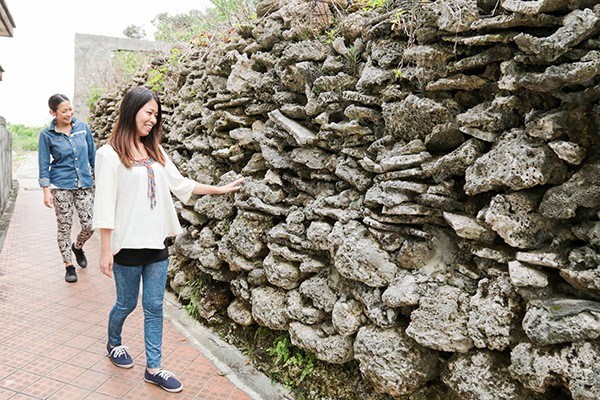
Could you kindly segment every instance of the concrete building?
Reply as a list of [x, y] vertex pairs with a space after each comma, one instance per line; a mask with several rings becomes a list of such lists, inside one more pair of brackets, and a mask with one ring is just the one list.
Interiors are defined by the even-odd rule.
[[[13, 29], [15, 28], [15, 24], [6, 4], [5, 0], [0, 0], [0, 36], [9, 37], [13, 37]], [[5, 70], [0, 66], [0, 82], [2, 79], [2, 74]], [[0, 58], [0, 62], [2, 61]]]
[[119, 51], [144, 52], [169, 52], [173, 46], [173, 43], [158, 42], [125, 38], [120, 38], [76, 33], [75, 38], [74, 63], [74, 95], [73, 104], [76, 117], [87, 122], [89, 115], [88, 101], [93, 95], [95, 90], [105, 91], [112, 88], [112, 85], [119, 79], [115, 74], [112, 62], [115, 53]]

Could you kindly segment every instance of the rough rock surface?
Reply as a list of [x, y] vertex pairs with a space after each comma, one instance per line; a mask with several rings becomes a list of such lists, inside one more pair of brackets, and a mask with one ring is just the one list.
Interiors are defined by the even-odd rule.
[[[144, 84], [159, 92], [163, 108], [163, 146], [183, 174], [207, 184], [222, 184], [242, 175], [247, 179], [239, 192], [223, 196], [203, 196], [176, 205], [185, 231], [173, 245], [168, 285], [185, 301], [194, 303], [203, 319], [225, 314], [240, 326], [256, 325], [289, 332], [294, 344], [333, 364], [357, 363], [365, 382], [386, 399], [416, 398], [489, 399], [600, 399], [599, 349], [600, 315], [600, 6], [596, 0], [447, 0], [429, 1], [387, 0], [385, 6], [340, 0], [259, 0], [256, 19], [221, 37], [189, 43], [175, 64], [170, 54], [154, 61], [120, 89], [101, 98], [94, 107], [91, 125], [99, 144], [106, 140], [125, 89]], [[160, 83], [152, 72], [161, 70]]]

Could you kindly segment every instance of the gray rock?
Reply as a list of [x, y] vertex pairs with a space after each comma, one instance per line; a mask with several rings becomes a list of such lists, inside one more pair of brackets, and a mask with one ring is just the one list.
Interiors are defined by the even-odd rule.
[[523, 318], [523, 327], [525, 332], [535, 345], [545, 346], [555, 344], [594, 340], [600, 337], [600, 303], [596, 302], [572, 299], [556, 299], [542, 302], [531, 306]]
[[476, 139], [470, 139], [462, 144], [460, 147], [448, 154], [432, 161], [423, 163], [421, 167], [424, 172], [432, 177], [436, 182], [440, 182], [451, 176], [456, 175], [463, 176], [468, 167], [474, 163], [476, 159], [483, 155], [484, 151], [484, 144], [480, 141]]
[[312, 300], [313, 305], [317, 308], [329, 313], [331, 313], [337, 300], [337, 296], [327, 284], [327, 278], [324, 276], [314, 276], [302, 282], [299, 288], [300, 291], [303, 295]]
[[600, 361], [600, 344], [592, 342], [578, 342], [559, 347], [537, 347], [529, 343], [521, 343], [512, 350], [510, 371], [513, 377], [517, 379], [526, 387], [537, 392], [543, 392], [553, 386], [563, 386], [571, 395], [574, 400], [594, 400], [600, 397], [600, 373], [597, 367]]
[[548, 143], [549, 147], [553, 150], [560, 159], [565, 161], [570, 164], [575, 165], [580, 165], [584, 158], [586, 154], [586, 150], [580, 146], [576, 143], [565, 141], [556, 141]]
[[559, 184], [565, 180], [567, 171], [563, 163], [548, 146], [528, 138], [523, 131], [515, 130], [503, 135], [497, 145], [488, 153], [476, 160], [474, 164], [467, 168], [465, 177], [466, 181], [464, 189], [467, 194], [472, 195], [486, 191], [500, 189], [508, 187], [513, 190], [520, 190], [546, 184]]
[[373, 66], [371, 60], [369, 60], [363, 69], [360, 78], [356, 84], [356, 88], [361, 92], [368, 92], [372, 89], [383, 85], [394, 78], [394, 74], [393, 71], [386, 69], [381, 69]]
[[354, 355], [353, 346], [353, 338], [346, 336], [342, 336], [335, 334], [332, 327], [326, 323], [319, 326], [310, 326], [302, 324], [298, 322], [292, 322], [289, 329], [291, 342], [296, 346], [312, 351], [318, 359], [335, 364], [342, 364], [352, 360]]
[[[544, 38], [537, 38], [527, 34], [520, 34], [515, 37], [515, 42], [523, 52], [533, 54], [547, 62], [554, 61], [569, 50], [594, 34], [598, 32], [597, 24], [600, 19], [600, 16], [596, 15], [592, 9], [587, 9], [583, 10], [574, 10], [565, 17], [563, 21], [564, 26], [548, 37]], [[559, 0], [564, 3], [568, 0]]]
[[312, 306], [309, 301], [304, 299], [298, 290], [290, 290], [287, 294], [287, 314], [290, 320], [298, 321], [304, 324], [311, 325], [317, 324], [323, 322], [329, 314]]
[[573, 174], [570, 179], [561, 185], [549, 189], [545, 194], [539, 208], [541, 214], [547, 218], [562, 219], [573, 218], [578, 207], [595, 208], [600, 206], [600, 164], [595, 163], [585, 165], [578, 171]]
[[465, 353], [471, 349], [474, 344], [467, 331], [469, 304], [468, 295], [459, 289], [448, 286], [442, 286], [430, 294], [422, 296], [418, 308], [411, 313], [411, 321], [405, 333], [422, 346], [441, 351]]
[[456, 214], [448, 212], [443, 212], [443, 216], [445, 220], [456, 233], [460, 237], [467, 239], [472, 239], [480, 241], [489, 242], [493, 241], [496, 235], [494, 233], [491, 229], [485, 225], [478, 222], [476, 218], [465, 215]]
[[521, 313], [520, 299], [512, 286], [508, 277], [502, 276], [492, 280], [485, 279], [479, 280], [477, 293], [470, 300], [469, 319], [467, 325], [469, 335], [476, 347], [502, 351], [509, 347]]
[[267, 249], [266, 244], [266, 232], [270, 225], [270, 218], [258, 214], [246, 212], [243, 212], [238, 214], [231, 224], [229, 231], [225, 237], [228, 238], [231, 244], [235, 249], [240, 254], [249, 259], [255, 258], [265, 254]]
[[568, 0], [538, 0], [534, 1], [512, 0], [504, 0], [502, 4], [502, 8], [508, 11], [529, 15], [533, 15], [541, 13], [546, 13], [559, 10], [564, 8], [568, 5]]
[[298, 266], [291, 262], [275, 257], [271, 251], [263, 261], [263, 264], [267, 279], [272, 285], [285, 289], [292, 289], [298, 287], [301, 279], [301, 275]]
[[339, 241], [339, 245], [332, 250], [333, 260], [336, 269], [345, 277], [359, 281], [373, 287], [387, 286], [393, 279], [397, 271], [397, 267], [391, 260], [388, 253], [383, 250], [380, 245], [368, 232], [364, 226], [354, 220], [346, 224], [336, 223], [329, 237], [330, 243]]
[[414, 276], [408, 273], [403, 273], [396, 277], [392, 283], [385, 290], [382, 295], [382, 300], [384, 304], [390, 307], [397, 307], [414, 306], [418, 305], [421, 295], [418, 283]]
[[518, 261], [511, 261], [508, 263], [510, 279], [514, 286], [519, 287], [528, 287], [526, 286], [541, 288], [548, 286], [549, 282], [548, 279], [548, 275], [538, 268], [535, 268], [522, 263]]
[[454, 393], [458, 398], [466, 400], [504, 400], [535, 399], [539, 397], [523, 388], [523, 386], [513, 380], [509, 370], [510, 360], [496, 352], [476, 350], [465, 354], [457, 354], [452, 357], [442, 375], [442, 380]]
[[355, 358], [359, 363], [360, 371], [373, 385], [378, 392], [385, 393], [394, 396], [401, 396], [406, 395], [425, 385], [438, 375], [438, 359], [436, 353], [417, 344], [399, 329], [381, 329], [371, 326], [363, 326], [358, 332], [354, 346]]
[[453, 118], [449, 111], [441, 104], [429, 99], [420, 97], [410, 94], [402, 102], [396, 103], [384, 103], [382, 106], [384, 119], [388, 132], [396, 137], [409, 140], [417, 138], [425, 138], [434, 126], [452, 121]]
[[230, 318], [236, 323], [243, 326], [251, 326], [254, 322], [251, 311], [250, 306], [244, 302], [237, 299], [231, 302], [227, 308], [227, 313]]
[[346, 301], [338, 300], [334, 305], [331, 316], [333, 326], [338, 333], [343, 336], [348, 336], [353, 335], [358, 332], [359, 328], [365, 323], [367, 319], [363, 312], [363, 309], [361, 303], [351, 299]]
[[252, 316], [259, 324], [274, 330], [287, 330], [289, 321], [286, 310], [286, 296], [285, 291], [266, 286], [253, 288], [251, 298]]
[[520, 249], [537, 248], [552, 236], [556, 225], [554, 221], [548, 219], [536, 212], [539, 202], [539, 195], [525, 191], [521, 191], [504, 195], [499, 194], [493, 197], [488, 207], [479, 214], [480, 218], [494, 230], [509, 245]]
[[279, 127], [284, 130], [300, 145], [308, 144], [313, 142], [316, 138], [315, 133], [304, 127], [301, 124], [286, 117], [277, 110], [276, 110], [269, 113], [270, 120], [274, 122]]

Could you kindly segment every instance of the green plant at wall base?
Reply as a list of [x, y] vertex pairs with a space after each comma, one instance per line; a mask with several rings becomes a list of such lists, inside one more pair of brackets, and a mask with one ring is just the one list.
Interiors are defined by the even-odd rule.
[[259, 326], [259, 328], [255, 331], [254, 336], [255, 340], [258, 336], [265, 335], [271, 333], [271, 331], [268, 327], [264, 326]]
[[196, 305], [192, 298], [189, 303], [186, 305], [185, 306], [186, 311], [190, 317], [194, 319], [198, 319], [198, 310]]
[[314, 355], [310, 353], [306, 353], [302, 350], [292, 345], [289, 335], [287, 332], [276, 339], [275, 340], [272, 346], [267, 349], [267, 354], [275, 357], [274, 365], [278, 365], [281, 363], [283, 368], [289, 368], [299, 372], [299, 376], [293, 380], [288, 380], [284, 383], [291, 388], [293, 388], [299, 384], [308, 376], [313, 372], [315, 359]]

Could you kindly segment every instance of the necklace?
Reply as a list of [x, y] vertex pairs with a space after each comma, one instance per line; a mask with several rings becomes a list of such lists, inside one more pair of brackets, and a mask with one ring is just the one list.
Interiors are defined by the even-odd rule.
[[58, 133], [62, 133], [63, 134], [68, 135], [71, 133], [72, 127], [71, 125], [67, 125], [69, 126], [58, 128], [60, 127], [55, 127], [55, 131]]

